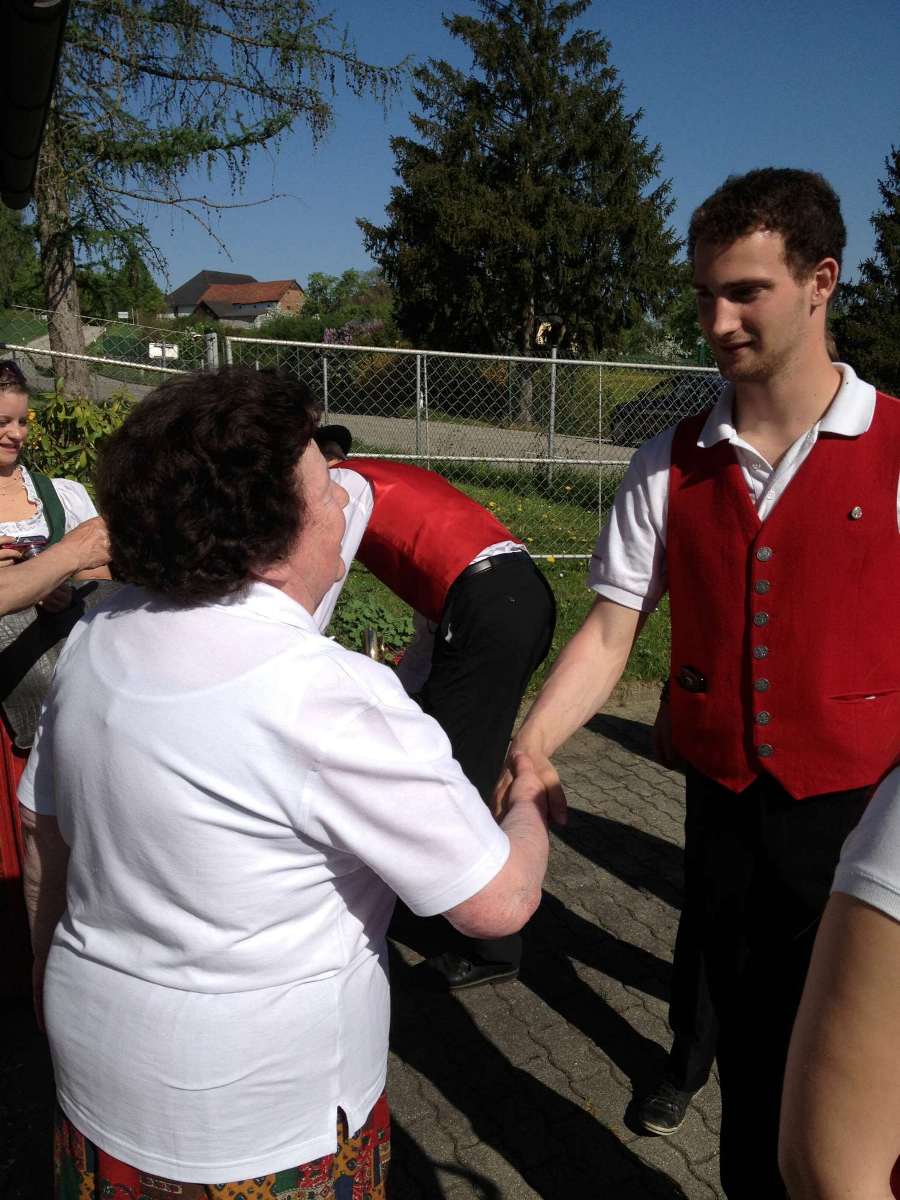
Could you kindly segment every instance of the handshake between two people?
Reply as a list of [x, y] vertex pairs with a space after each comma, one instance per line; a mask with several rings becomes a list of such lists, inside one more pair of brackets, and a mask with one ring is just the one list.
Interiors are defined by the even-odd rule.
[[513, 740], [503, 771], [493, 791], [491, 809], [498, 822], [502, 822], [515, 805], [521, 803], [531, 803], [539, 809], [545, 824], [565, 825], [567, 821], [567, 803], [558, 773], [548, 758], [539, 752], [518, 748]]

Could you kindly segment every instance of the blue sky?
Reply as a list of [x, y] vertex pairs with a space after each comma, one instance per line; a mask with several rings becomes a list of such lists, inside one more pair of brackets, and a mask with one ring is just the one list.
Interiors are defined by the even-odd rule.
[[[625, 86], [627, 110], [644, 109], [641, 133], [663, 149], [663, 175], [671, 180], [677, 205], [671, 222], [683, 234], [692, 209], [729, 174], [769, 164], [821, 170], [841, 195], [849, 236], [843, 277], [851, 276], [874, 246], [869, 217], [879, 205], [877, 185], [891, 144], [900, 144], [900, 5], [897, 0], [816, 0], [605, 0], [592, 4], [580, 23], [603, 33], [611, 42], [610, 59]], [[349, 267], [370, 267], [355, 220], [360, 215], [381, 223], [394, 179], [390, 136], [409, 132], [408, 113], [416, 104], [407, 87], [384, 113], [376, 102], [337, 95], [334, 129], [316, 150], [302, 126], [276, 153], [257, 156], [240, 199], [253, 200], [275, 191], [288, 194], [263, 207], [227, 212], [215, 226], [231, 252], [230, 261], [195, 223], [168, 214], [148, 214], [148, 224], [169, 265], [173, 288], [202, 268], [247, 272], [261, 279], [293, 277], [304, 283], [312, 271], [336, 274]], [[445, 58], [464, 68], [470, 62], [464, 46], [445, 31], [440, 14], [479, 11], [473, 0], [440, 3], [433, 0], [328, 0], [337, 26], [348, 26], [361, 56], [377, 63]], [[199, 185], [211, 194], [230, 200], [226, 176]]]

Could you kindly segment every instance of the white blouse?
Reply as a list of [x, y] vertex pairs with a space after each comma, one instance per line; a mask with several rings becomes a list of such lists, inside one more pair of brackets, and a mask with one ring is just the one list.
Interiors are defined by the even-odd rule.
[[[69, 532], [85, 521], [97, 516], [97, 511], [84, 486], [76, 481], [62, 478], [52, 478], [51, 482], [64, 510], [65, 518], [65, 533]], [[42, 503], [38, 495], [31, 476], [26, 467], [20, 464], [19, 468], [29, 501], [36, 507], [32, 515], [19, 521], [0, 522], [0, 536], [13, 537], [49, 535], [49, 529]]]
[[281, 1170], [335, 1151], [335, 1109], [343, 1107], [352, 1131], [361, 1125], [385, 1083], [389, 1006], [384, 937], [396, 893], [419, 915], [441, 914], [475, 894], [499, 872], [509, 853], [509, 842], [453, 759], [445, 733], [406, 696], [392, 671], [321, 636], [310, 614], [277, 589], [257, 583], [232, 601], [172, 610], [136, 588], [125, 588], [75, 629], [63, 650], [18, 797], [26, 807], [56, 816], [70, 853], [67, 910], [56, 930], [46, 972], [45, 1009], [60, 1104], [77, 1128], [108, 1152], [144, 1171], [193, 1182], [238, 1180]]

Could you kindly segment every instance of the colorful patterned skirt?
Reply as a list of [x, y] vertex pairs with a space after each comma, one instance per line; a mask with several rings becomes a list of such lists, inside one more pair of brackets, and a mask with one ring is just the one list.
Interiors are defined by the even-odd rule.
[[350, 1137], [343, 1111], [337, 1110], [337, 1152], [298, 1166], [253, 1179], [219, 1184], [186, 1183], [159, 1177], [127, 1165], [103, 1151], [81, 1134], [57, 1107], [54, 1142], [54, 1200], [171, 1200], [172, 1196], [188, 1200], [386, 1200], [386, 1184], [390, 1154], [390, 1118], [386, 1096], [383, 1092], [361, 1129]]

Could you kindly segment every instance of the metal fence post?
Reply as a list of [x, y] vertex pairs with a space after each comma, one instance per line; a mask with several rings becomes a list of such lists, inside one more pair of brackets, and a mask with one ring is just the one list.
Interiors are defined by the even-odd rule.
[[417, 458], [421, 453], [421, 421], [422, 399], [422, 357], [421, 353], [416, 353], [416, 393], [415, 416], [415, 451]]
[[322, 378], [323, 394], [324, 416], [327, 422], [329, 412], [329, 397], [328, 374], [328, 357], [327, 353], [323, 353], [322, 358]]
[[205, 368], [210, 371], [218, 369], [219, 363], [218, 335], [214, 332], [208, 332], [204, 335], [205, 349]]
[[233, 365], [233, 350], [231, 338], [227, 336], [224, 338], [225, 354], [225, 360], [227, 365], [229, 366]]
[[556, 393], [557, 385], [557, 348], [554, 344], [551, 350], [550, 399], [548, 429], [548, 457], [549, 461], [547, 476], [548, 484], [553, 485], [553, 460], [555, 456]]
[[429, 429], [428, 388], [428, 358], [427, 354], [423, 357], [422, 384], [422, 407], [424, 415], [424, 434], [426, 465], [430, 470], [430, 457], [429, 450], [430, 446]]
[[[602, 410], [603, 388], [603, 365], [598, 365], [598, 420], [597, 429], [598, 459], [602, 459]], [[604, 468], [602, 464], [598, 468], [598, 491], [597, 495], [598, 517], [598, 532], [602, 525], [602, 493]]]

